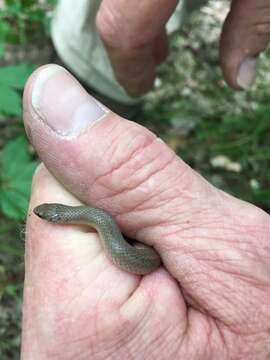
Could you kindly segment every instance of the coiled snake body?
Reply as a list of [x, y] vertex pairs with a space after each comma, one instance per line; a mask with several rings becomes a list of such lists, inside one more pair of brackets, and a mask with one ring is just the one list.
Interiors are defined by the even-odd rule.
[[102, 209], [85, 206], [71, 206], [55, 203], [49, 204], [41, 204], [34, 209], [34, 213], [41, 218], [53, 223], [60, 224], [79, 224], [88, 225], [91, 227], [96, 229], [101, 239], [103, 246], [105, 252], [115, 265], [129, 272], [142, 275], [147, 274], [159, 267], [160, 263], [160, 257], [156, 251], [151, 247], [139, 242], [135, 242], [134, 245], [129, 244], [123, 236], [118, 226], [112, 216]]

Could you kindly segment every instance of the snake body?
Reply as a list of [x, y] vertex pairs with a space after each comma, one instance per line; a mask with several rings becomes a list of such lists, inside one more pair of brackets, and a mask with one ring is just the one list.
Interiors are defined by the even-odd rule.
[[156, 251], [151, 247], [139, 242], [135, 242], [133, 246], [124, 238], [116, 222], [112, 216], [103, 209], [85, 206], [71, 206], [55, 203], [49, 204], [41, 204], [34, 209], [34, 213], [41, 218], [53, 223], [62, 224], [79, 224], [88, 225], [96, 230], [100, 236], [105, 253], [115, 265], [126, 271], [141, 275], [147, 274], [158, 268], [160, 264], [160, 257]]

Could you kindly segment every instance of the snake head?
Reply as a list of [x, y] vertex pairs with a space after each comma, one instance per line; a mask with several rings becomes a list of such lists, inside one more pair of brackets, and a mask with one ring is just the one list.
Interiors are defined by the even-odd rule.
[[51, 203], [44, 203], [34, 208], [33, 211], [37, 216], [50, 222], [57, 223], [61, 223], [65, 220], [63, 214], [63, 205], [59, 204]]

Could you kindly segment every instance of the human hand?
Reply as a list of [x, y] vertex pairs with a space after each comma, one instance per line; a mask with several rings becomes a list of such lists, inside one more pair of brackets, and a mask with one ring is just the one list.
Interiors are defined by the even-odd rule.
[[[27, 85], [24, 96], [24, 114], [26, 131], [44, 163], [35, 174], [26, 232], [26, 268], [23, 312], [22, 359], [150, 359], [268, 359], [270, 354], [270, 222], [269, 215], [252, 205], [234, 198], [215, 188], [183, 162], [159, 139], [140, 125], [121, 118], [96, 103], [65, 70], [55, 65], [41, 68], [33, 74]], [[79, 204], [79, 200], [92, 206], [101, 207], [113, 214], [125, 234], [155, 247], [162, 257], [165, 266], [144, 277], [129, 274], [116, 268], [104, 254], [97, 236], [85, 227], [49, 224], [32, 214], [33, 207], [45, 202], [58, 202], [73, 205]]]
[[[178, 0], [169, 0], [165, 1], [159, 0], [151, 1], [147, 0], [136, 2], [129, 0], [103, 0], [97, 15], [97, 27], [108, 53], [116, 78], [130, 96], [141, 96], [152, 88], [155, 77], [156, 66], [165, 60], [167, 53], [167, 38], [165, 27], [177, 4]], [[260, 53], [267, 47], [270, 37], [270, 23], [269, 19], [270, 7], [270, 2], [266, 0], [255, 1], [251, 0], [231, 0], [231, 12], [228, 15], [223, 28], [220, 44], [220, 60], [225, 79], [230, 86], [235, 89], [245, 89], [251, 86], [255, 79], [257, 58]]]

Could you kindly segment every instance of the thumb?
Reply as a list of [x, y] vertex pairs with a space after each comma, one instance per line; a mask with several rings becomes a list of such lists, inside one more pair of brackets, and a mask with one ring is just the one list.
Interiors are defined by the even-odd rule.
[[158, 247], [165, 246], [164, 237], [164, 224], [166, 224], [166, 231], [173, 232], [176, 225], [190, 217], [191, 202], [197, 205], [208, 203], [211, 193], [216, 191], [178, 157], [155, 135], [140, 125], [124, 119], [111, 112], [86, 93], [76, 80], [61, 67], [54, 65], [50, 65], [37, 70], [28, 81], [24, 95], [25, 128], [30, 140], [48, 169], [68, 190], [84, 203], [103, 208], [115, 216], [123, 232], [129, 236]]
[[256, 76], [256, 68], [258, 55], [267, 47], [270, 37], [270, 2], [267, 0], [260, 0], [256, 1], [250, 0], [233, 0], [230, 11], [224, 24], [221, 38], [220, 51], [221, 64], [225, 78], [229, 85], [236, 89], [248, 89], [253, 83]]

